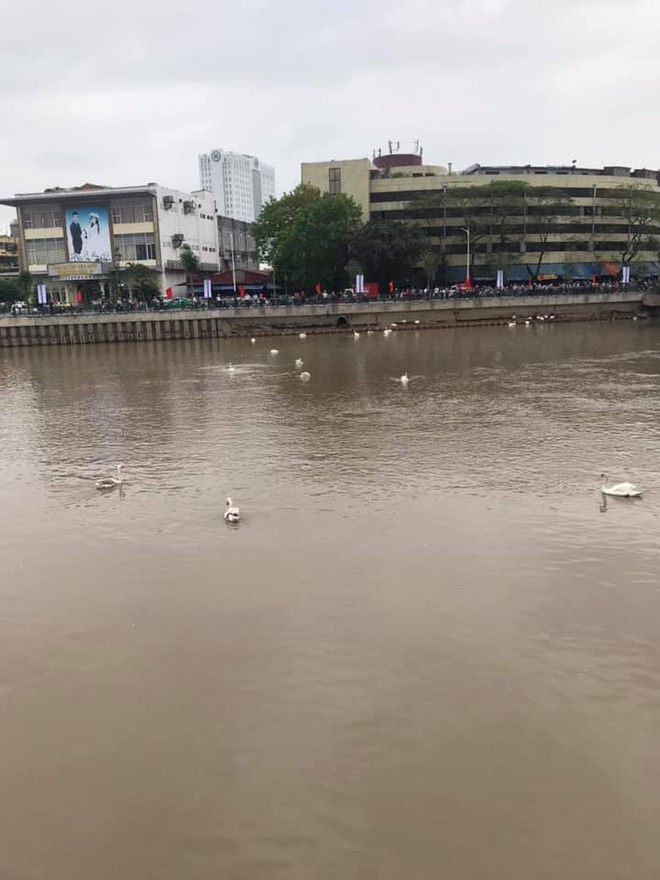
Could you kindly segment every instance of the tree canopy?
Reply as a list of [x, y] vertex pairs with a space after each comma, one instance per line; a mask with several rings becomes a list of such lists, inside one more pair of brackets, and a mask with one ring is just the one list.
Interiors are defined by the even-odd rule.
[[259, 259], [270, 264], [278, 276], [286, 280], [288, 286], [310, 289], [318, 284], [336, 290], [346, 286], [350, 239], [361, 222], [361, 207], [350, 197], [342, 194], [336, 195], [322, 194], [319, 189], [307, 184], [302, 184], [277, 200], [269, 200], [252, 228]]
[[390, 280], [398, 287], [410, 285], [415, 269], [420, 268], [420, 263], [427, 239], [423, 230], [417, 225], [403, 221], [372, 220], [355, 230], [350, 243], [350, 255], [359, 263], [364, 273], [369, 280], [377, 281], [381, 290], [386, 290]]

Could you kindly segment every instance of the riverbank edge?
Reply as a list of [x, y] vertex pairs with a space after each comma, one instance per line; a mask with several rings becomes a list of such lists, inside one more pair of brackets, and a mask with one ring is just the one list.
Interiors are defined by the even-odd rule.
[[578, 293], [574, 295], [473, 298], [446, 301], [376, 302], [273, 307], [141, 312], [124, 314], [92, 314], [45, 316], [7, 316], [0, 318], [0, 348], [42, 345], [72, 345], [181, 339], [281, 336], [306, 333], [311, 335], [376, 330], [394, 326], [399, 330], [444, 329], [550, 321], [559, 322], [583, 322], [625, 320], [652, 315], [660, 305], [660, 295], [639, 291], [618, 291], [614, 293]]

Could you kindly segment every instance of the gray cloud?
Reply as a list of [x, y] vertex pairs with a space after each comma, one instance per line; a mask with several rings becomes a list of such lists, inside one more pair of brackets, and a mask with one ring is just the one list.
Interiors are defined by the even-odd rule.
[[[3, 10], [0, 191], [3, 195], [89, 181], [112, 185], [158, 181], [178, 188], [197, 186], [197, 154], [216, 145], [255, 154], [276, 167], [279, 190], [298, 183], [300, 161], [363, 156], [394, 138], [407, 146], [420, 139], [428, 162], [461, 168], [473, 162], [570, 162], [658, 167], [655, 103], [660, 76], [654, 56], [660, 29], [658, 0], [555, 0], [552, 4], [519, 0], [312, 0], [308, 4], [251, 0], [236, 5], [215, 0], [115, 0], [94, 12], [78, 1], [27, 0]], [[0, 228], [10, 215], [0, 208]]]

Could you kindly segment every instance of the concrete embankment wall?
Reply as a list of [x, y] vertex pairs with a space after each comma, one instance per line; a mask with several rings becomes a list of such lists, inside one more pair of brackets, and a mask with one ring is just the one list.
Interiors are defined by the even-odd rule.
[[515, 315], [517, 320], [552, 314], [557, 321], [615, 320], [633, 316], [643, 310], [643, 294], [639, 292], [618, 292], [609, 294], [581, 293], [573, 295], [467, 299], [445, 301], [381, 302], [353, 304], [328, 304], [268, 308], [174, 311], [158, 311], [146, 313], [43, 316], [9, 316], [0, 318], [0, 347], [84, 344], [96, 343], [282, 334], [300, 332], [340, 332], [349, 328], [362, 329], [384, 327], [396, 322], [402, 328], [407, 326], [448, 328], [506, 323]]

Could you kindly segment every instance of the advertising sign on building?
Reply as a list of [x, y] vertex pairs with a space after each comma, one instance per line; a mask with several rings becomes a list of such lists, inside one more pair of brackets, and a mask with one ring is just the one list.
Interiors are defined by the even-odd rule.
[[85, 280], [92, 279], [103, 274], [104, 267], [102, 263], [98, 262], [68, 262], [66, 263], [50, 264], [48, 267], [48, 273], [50, 277], [57, 278], [64, 280]]
[[112, 262], [112, 253], [108, 212], [107, 207], [93, 206], [82, 206], [78, 207], [65, 208], [65, 221], [70, 262]]

